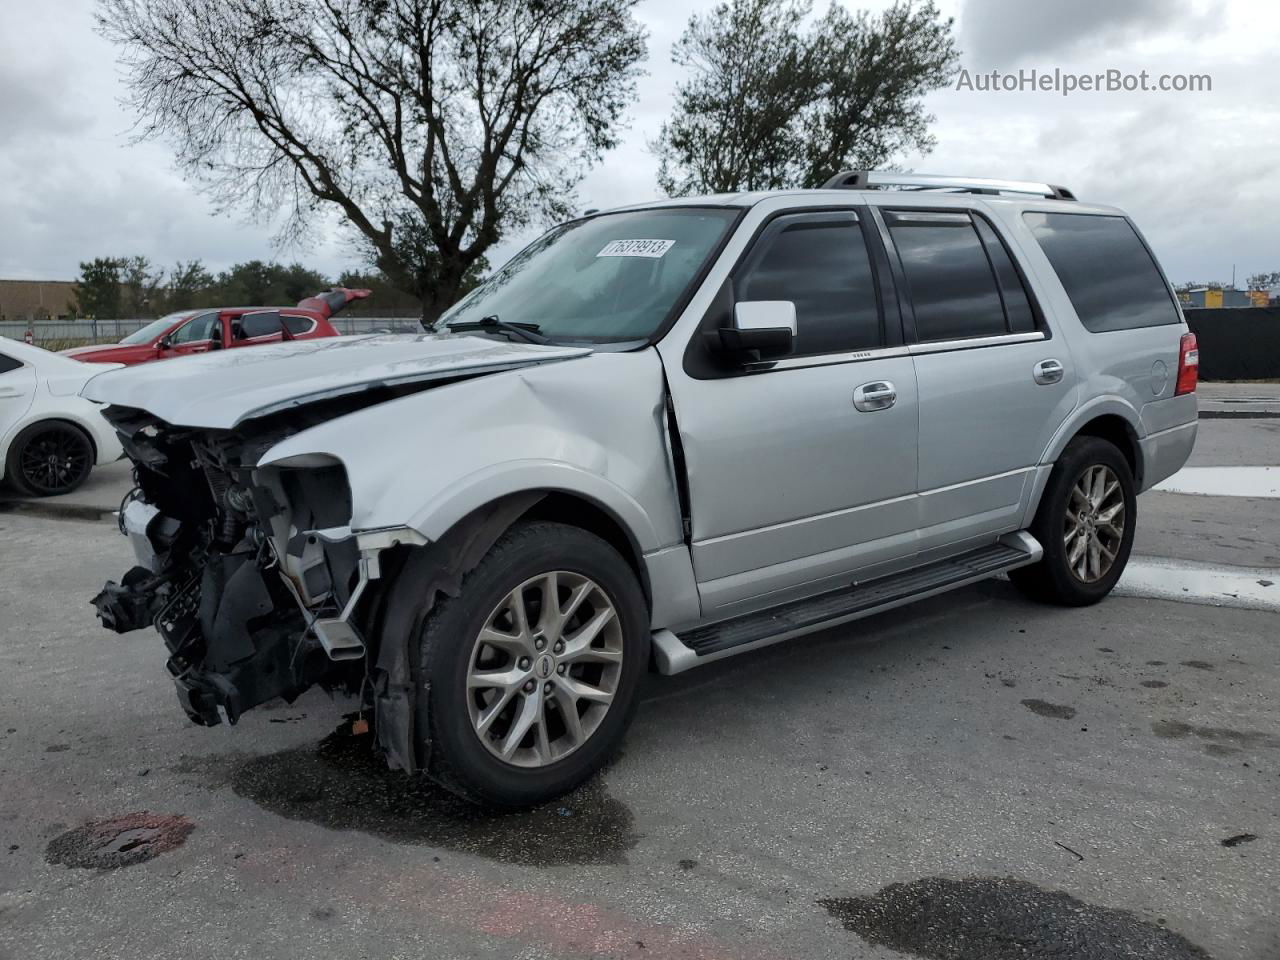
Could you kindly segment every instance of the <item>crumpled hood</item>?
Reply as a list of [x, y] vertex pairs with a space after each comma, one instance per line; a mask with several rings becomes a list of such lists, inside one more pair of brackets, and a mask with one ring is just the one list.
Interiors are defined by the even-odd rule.
[[232, 428], [243, 420], [374, 387], [420, 382], [463, 374], [477, 374], [589, 355], [591, 348], [517, 343], [464, 334], [356, 336], [293, 341], [218, 351], [116, 370], [93, 377], [80, 393], [90, 400], [145, 410], [171, 424], [207, 428]]

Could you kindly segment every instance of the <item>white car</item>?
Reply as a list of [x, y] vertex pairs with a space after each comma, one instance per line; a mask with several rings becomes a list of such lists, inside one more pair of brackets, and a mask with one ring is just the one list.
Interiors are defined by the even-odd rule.
[[122, 365], [85, 363], [28, 344], [0, 337], [0, 462], [3, 466], [2, 478], [23, 495], [49, 496], [71, 492], [86, 480], [94, 466], [111, 462], [121, 457], [122, 449], [117, 435], [100, 414], [101, 405], [78, 396], [80, 390], [92, 376]]

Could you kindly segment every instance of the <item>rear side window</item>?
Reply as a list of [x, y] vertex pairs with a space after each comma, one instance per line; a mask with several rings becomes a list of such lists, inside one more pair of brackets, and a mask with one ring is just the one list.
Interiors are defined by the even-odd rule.
[[873, 271], [861, 228], [854, 213], [789, 215], [778, 218], [767, 227], [735, 281], [736, 301], [787, 300], [794, 303], [798, 320], [794, 354], [800, 356], [853, 351], [879, 347], [884, 343]]
[[1001, 335], [1009, 332], [999, 288], [982, 241], [968, 214], [900, 211], [887, 211], [885, 219], [902, 265], [914, 311], [917, 338], [921, 341], [937, 341]]
[[24, 365], [17, 360], [4, 354], [0, 354], [0, 374], [3, 374], [19, 368]]
[[1061, 282], [1082, 324], [1093, 333], [1176, 323], [1181, 321], [1170, 291], [1153, 258], [1128, 220], [1120, 216], [1026, 212], [1023, 216]]
[[289, 333], [296, 336], [310, 332], [315, 326], [314, 321], [307, 317], [300, 316], [288, 315], [283, 318], [285, 326]]
[[250, 339], [279, 333], [281, 328], [281, 315], [275, 311], [242, 315], [240, 322], [240, 336], [244, 339]]

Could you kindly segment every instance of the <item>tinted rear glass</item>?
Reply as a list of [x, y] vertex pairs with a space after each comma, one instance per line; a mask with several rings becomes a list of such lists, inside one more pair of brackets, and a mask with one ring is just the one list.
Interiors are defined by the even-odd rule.
[[4, 354], [0, 354], [0, 374], [6, 373], [19, 368], [23, 365], [21, 362]]
[[1092, 333], [1176, 323], [1181, 319], [1166, 283], [1149, 252], [1126, 217], [1104, 215], [1026, 212], [1023, 216], [1057, 274], [1083, 325]]
[[917, 338], [923, 342], [998, 335], [1008, 332], [1001, 296], [980, 238], [967, 214], [903, 212], [886, 212], [886, 219], [905, 274], [914, 310]]
[[281, 319], [277, 312], [244, 314], [240, 321], [241, 335], [245, 340], [280, 333]]

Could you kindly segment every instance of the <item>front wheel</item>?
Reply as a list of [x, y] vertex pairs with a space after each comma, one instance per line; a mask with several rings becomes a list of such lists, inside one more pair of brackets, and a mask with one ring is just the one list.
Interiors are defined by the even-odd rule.
[[1030, 531], [1044, 548], [1044, 556], [1038, 563], [1012, 571], [1009, 578], [1025, 593], [1037, 600], [1071, 606], [1095, 604], [1112, 590], [1124, 570], [1131, 550], [1136, 522], [1136, 497], [1134, 480], [1128, 461], [1114, 445], [1097, 437], [1081, 436], [1070, 441], [1052, 472]]
[[608, 543], [578, 528], [547, 522], [523, 523], [504, 534], [463, 581], [460, 595], [442, 600], [426, 619], [422, 632], [418, 703], [427, 705], [418, 725], [429, 735], [430, 775], [448, 788], [470, 800], [492, 807], [515, 808], [538, 803], [570, 790], [598, 770], [618, 746], [635, 710], [639, 682], [649, 656], [648, 618], [644, 598], [631, 567]]

